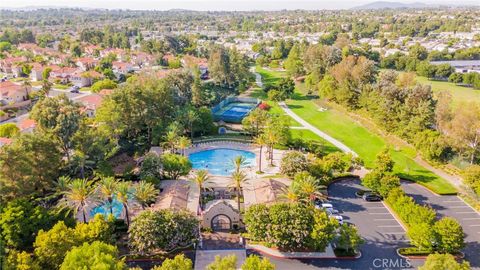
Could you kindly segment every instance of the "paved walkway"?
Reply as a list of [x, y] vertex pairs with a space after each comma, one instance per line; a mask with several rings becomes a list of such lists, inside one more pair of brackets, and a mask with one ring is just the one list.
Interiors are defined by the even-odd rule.
[[437, 175], [445, 179], [451, 183], [453, 185], [458, 188], [460, 188], [463, 184], [462, 180], [460, 177], [453, 175], [449, 174], [442, 170], [434, 167], [424, 160], [419, 156], [418, 156], [414, 158], [415, 162], [427, 169], [433, 172]]
[[244, 249], [240, 249], [236, 250], [198, 250], [196, 251], [195, 260], [195, 265], [194, 269], [197, 270], [205, 270], [208, 264], [209, 264], [214, 261], [216, 255], [223, 257], [230, 255], [235, 255], [237, 258], [237, 269], [241, 269], [240, 267], [244, 262], [246, 258], [246, 250]]
[[304, 127], [310, 130], [314, 133], [331, 143], [344, 152], [349, 153], [350, 153], [355, 156], [359, 155], [356, 153], [346, 145], [327, 134], [321, 131], [317, 128], [310, 124], [302, 118], [297, 115], [291, 110], [288, 107], [285, 103], [286, 102], [279, 102], [279, 106], [291, 117], [299, 123]]
[[325, 252], [288, 252], [280, 251], [276, 249], [272, 249], [262, 245], [248, 244], [247, 248], [256, 250], [256, 251], [278, 258], [283, 258], [298, 259], [302, 258], [307, 259], [319, 258], [328, 259], [337, 258], [334, 253], [333, 249], [330, 245], [326, 248]]

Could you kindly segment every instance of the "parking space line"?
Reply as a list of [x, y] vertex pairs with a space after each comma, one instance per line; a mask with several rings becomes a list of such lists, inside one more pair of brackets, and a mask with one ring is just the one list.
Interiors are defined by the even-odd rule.
[[471, 211], [469, 212], [455, 212], [455, 214], [476, 214], [476, 213]]
[[404, 232], [384, 232], [384, 234], [402, 234], [402, 235], [406, 233]]
[[462, 218], [462, 220], [480, 220], [480, 216], [479, 218]]
[[378, 226], [380, 228], [381, 226], [381, 228], [386, 227], [384, 228], [393, 227], [402, 227], [399, 225], [382, 225]]
[[459, 196], [456, 197], [463, 202], [468, 206], [479, 215], [480, 215], [480, 212], [478, 211], [464, 200]]
[[480, 224], [474, 224], [472, 225], [468, 225], [471, 227], [480, 227]]
[[366, 207], [366, 209], [384, 209], [384, 207], [382, 206], [378, 206], [380, 207]]

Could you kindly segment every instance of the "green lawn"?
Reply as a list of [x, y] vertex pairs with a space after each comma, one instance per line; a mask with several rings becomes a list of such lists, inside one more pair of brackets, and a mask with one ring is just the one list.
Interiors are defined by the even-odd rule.
[[256, 67], [256, 72], [257, 72], [262, 76], [262, 80], [264, 84], [273, 84], [277, 83], [280, 79], [286, 76], [286, 73], [282, 71], [277, 71], [269, 69], [264, 68], [259, 66]]
[[[304, 99], [297, 99], [287, 101], [290, 108], [298, 115], [314, 126], [327, 133], [331, 136], [339, 140], [356, 152], [364, 161], [366, 167], [372, 167], [376, 155], [387, 145], [384, 139], [374, 134], [345, 114], [337, 110], [329, 109], [323, 112], [319, 111], [317, 106], [312, 100]], [[455, 188], [442, 178], [429, 171], [416, 163], [413, 159], [416, 153], [410, 148], [390, 149], [395, 164], [394, 171], [400, 177], [413, 180], [429, 188], [435, 192], [441, 194], [453, 193], [456, 192]]]
[[299, 138], [307, 142], [312, 142], [310, 141], [316, 142], [324, 146], [325, 153], [329, 153], [341, 151], [338, 148], [329, 142], [325, 140], [321, 137], [309, 130], [299, 129], [291, 129], [291, 135], [293, 139], [295, 139]]
[[415, 80], [419, 83], [431, 86], [434, 93], [437, 93], [443, 91], [447, 91], [452, 94], [452, 98], [453, 106], [457, 106], [459, 103], [464, 102], [475, 101], [480, 102], [480, 90], [476, 90], [472, 88], [465, 87], [459, 86], [453, 83], [440, 81], [432, 81], [425, 77], [417, 76]]
[[[373, 133], [344, 113], [337, 110], [331, 109], [321, 112], [312, 99], [307, 98], [301, 93], [296, 93], [295, 98], [287, 101], [288, 106], [298, 115], [316, 127], [342, 142], [358, 154], [364, 161], [366, 167], [372, 167], [376, 156], [379, 152], [387, 146], [386, 141], [381, 137]], [[444, 179], [438, 176], [416, 163], [413, 159], [416, 155], [416, 151], [411, 147], [391, 147], [390, 151], [395, 164], [394, 170], [396, 174], [403, 178], [413, 180], [440, 194], [446, 194], [455, 193], [456, 189]], [[282, 77], [286, 76], [284, 72], [267, 70], [257, 66], [257, 70], [262, 76], [265, 82], [270, 83], [274, 83]], [[292, 136], [300, 136], [303, 138], [315, 136], [315, 134], [307, 132], [304, 130], [292, 130]], [[274, 109], [273, 110], [282, 109], [278, 107]], [[265, 95], [259, 93], [256, 95]]]
[[267, 99], [266, 94], [261, 88], [256, 88], [251, 92], [250, 97], [252, 97], [261, 99], [265, 102], [271, 106], [269, 113], [274, 114], [280, 115], [284, 115], [288, 118], [290, 119], [290, 126], [295, 127], [299, 127], [302, 125], [286, 114], [279, 106], [276, 102], [269, 101], [265, 100]]
[[480, 102], [480, 90], [476, 90], [472, 88], [465, 87], [459, 86], [453, 83], [442, 81], [432, 81], [425, 77], [421, 76], [416, 76], [415, 78], [418, 83], [426, 85], [430, 85], [434, 94], [436, 94], [442, 91], [446, 91], [452, 94], [452, 106], [457, 106], [459, 103], [464, 102], [475, 101]]

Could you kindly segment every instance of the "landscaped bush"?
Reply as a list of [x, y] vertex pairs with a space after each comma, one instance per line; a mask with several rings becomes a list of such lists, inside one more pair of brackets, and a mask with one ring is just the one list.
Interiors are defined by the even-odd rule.
[[445, 217], [435, 222], [436, 212], [429, 207], [416, 204], [412, 197], [406, 195], [402, 190], [398, 188], [391, 191], [386, 200], [404, 223], [408, 226], [407, 235], [411, 239], [412, 243], [420, 253], [436, 251], [443, 253], [450, 253], [454, 254], [459, 252], [464, 246], [464, 233], [462, 228], [458, 222], [454, 219], [449, 217]]
[[96, 269], [100, 267], [103, 269], [116, 270], [122, 270], [126, 269], [126, 265], [124, 261], [117, 258], [118, 254], [118, 251], [116, 247], [99, 241], [96, 241], [92, 243], [85, 243], [81, 246], [75, 247], [67, 253], [63, 262], [59, 270], [82, 269]]
[[165, 154], [161, 156], [161, 161], [163, 165], [163, 171], [164, 177], [171, 179], [178, 179], [178, 177], [187, 175], [190, 171], [192, 167], [192, 163], [190, 161], [187, 157], [175, 154]]
[[280, 168], [282, 173], [290, 177], [292, 177], [297, 173], [302, 171], [306, 171], [308, 168], [308, 163], [306, 158], [304, 154], [298, 151], [290, 151], [285, 154], [282, 158], [281, 163], [281, 168]]
[[312, 207], [301, 204], [279, 203], [268, 207], [262, 204], [251, 206], [245, 214], [244, 219], [250, 239], [263, 242], [283, 250], [313, 249], [319, 251], [324, 251], [325, 247], [335, 238], [335, 230], [338, 226], [338, 221], [331, 219], [321, 210], [315, 209]]
[[476, 194], [480, 196], [480, 165], [471, 165], [464, 170], [463, 175], [463, 179], [465, 184], [473, 190]]
[[449, 254], [429, 254], [423, 266], [421, 266], [417, 269], [422, 270], [437, 270], [441, 269], [456, 270], [469, 270], [471, 269], [469, 263], [466, 261], [461, 262], [463, 263], [458, 263], [455, 258], [455, 257]]
[[135, 218], [129, 228], [129, 244], [133, 251], [142, 254], [151, 254], [157, 251], [168, 251], [176, 248], [188, 246], [197, 241], [199, 236], [198, 221], [195, 216], [187, 212], [180, 211], [174, 212], [171, 210], [162, 210], [158, 211], [144, 211]]

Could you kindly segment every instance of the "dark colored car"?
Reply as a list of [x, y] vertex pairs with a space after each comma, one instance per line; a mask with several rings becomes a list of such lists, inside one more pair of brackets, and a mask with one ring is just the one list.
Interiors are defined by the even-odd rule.
[[376, 201], [380, 201], [384, 198], [380, 195], [375, 193], [366, 193], [362, 196], [365, 201], [369, 201], [371, 202]]

